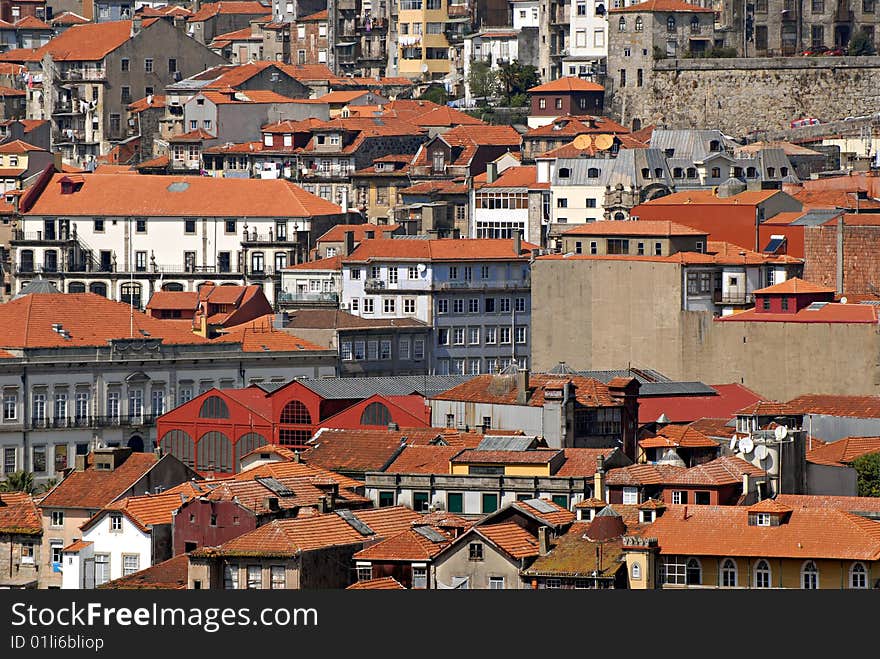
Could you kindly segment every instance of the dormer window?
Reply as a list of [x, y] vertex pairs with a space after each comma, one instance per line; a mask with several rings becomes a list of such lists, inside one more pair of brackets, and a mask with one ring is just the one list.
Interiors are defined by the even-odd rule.
[[570, 169], [568, 168], [560, 168], [559, 171], [559, 178], [569, 178], [570, 176]]
[[329, 136], [329, 144], [331, 145], [338, 146], [341, 142], [341, 136], [338, 134], [334, 133]]
[[267, 146], [271, 147], [273, 144], [272, 135], [269, 133], [264, 133], [264, 135], [263, 142], [265, 146]]
[[720, 142], [717, 140], [711, 140], [709, 146], [710, 151], [715, 152], [720, 151]]
[[768, 513], [756, 513], [755, 516], [755, 525], [760, 526], [771, 526], [771, 515]]
[[640, 523], [652, 523], [655, 519], [655, 510], [640, 510]]
[[598, 178], [600, 175], [600, 170], [597, 168], [589, 168], [587, 173], [587, 177], [590, 178]]

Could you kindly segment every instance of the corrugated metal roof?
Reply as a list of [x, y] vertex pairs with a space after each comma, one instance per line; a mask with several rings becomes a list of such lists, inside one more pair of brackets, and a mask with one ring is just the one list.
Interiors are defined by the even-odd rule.
[[642, 384], [639, 391], [639, 396], [662, 396], [685, 395], [715, 395], [717, 392], [711, 387], [701, 382], [647, 382]]
[[[585, 185], [604, 186], [615, 186], [618, 182], [627, 187], [634, 184], [647, 185], [658, 182], [672, 186], [672, 178], [663, 152], [656, 149], [626, 149], [618, 152], [617, 157], [575, 158], [561, 158], [557, 159], [551, 184], [565, 186]], [[562, 169], [569, 169], [569, 178], [562, 178], [558, 175]], [[589, 177], [589, 169], [598, 169], [598, 177]], [[650, 178], [643, 177], [641, 171], [646, 168], [650, 170]], [[658, 178], [654, 175], [657, 168], [662, 170], [662, 177]]]
[[718, 130], [682, 130], [654, 129], [649, 144], [652, 149], [659, 149], [663, 154], [668, 149], [673, 149], [673, 157], [679, 159], [688, 159], [692, 161], [701, 161], [714, 152], [709, 149], [711, 141], [718, 141], [723, 150], [734, 149], [740, 146], [737, 142], [733, 141]]
[[791, 223], [791, 226], [817, 226], [825, 223], [842, 212], [837, 209], [811, 209], [802, 216]]
[[480, 442], [474, 450], [483, 451], [527, 451], [533, 442], [533, 437], [513, 436], [485, 436]]

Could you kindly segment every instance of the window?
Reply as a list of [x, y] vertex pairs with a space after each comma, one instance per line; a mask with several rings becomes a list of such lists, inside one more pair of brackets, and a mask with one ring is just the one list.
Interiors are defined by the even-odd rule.
[[63, 560], [63, 550], [64, 544], [63, 540], [58, 539], [50, 540], [51, 562], [60, 566]]
[[687, 491], [672, 491], [672, 504], [686, 504], [688, 501], [688, 495]]
[[173, 74], [174, 73], [178, 70], [177, 67], [177, 60], [174, 58], [169, 58], [168, 63], [168, 72]]
[[42, 473], [46, 472], [46, 445], [41, 445], [39, 446], [34, 446], [32, 454], [33, 464], [33, 471], [36, 473]]
[[453, 328], [453, 345], [465, 345], [465, 328]]
[[449, 328], [438, 328], [437, 333], [438, 341], [438, 345], [449, 345], [450, 339], [450, 332]]
[[850, 588], [857, 589], [863, 589], [867, 588], [867, 582], [866, 569], [862, 563], [854, 563], [850, 570]]
[[771, 588], [771, 570], [767, 561], [762, 559], [756, 565], [754, 583], [755, 588]]
[[629, 239], [607, 239], [607, 254], [629, 254]]
[[379, 343], [379, 360], [391, 360], [391, 340], [381, 340]]
[[539, 101], [539, 109], [546, 109], [546, 98], [540, 98]]
[[815, 562], [813, 561], [808, 561], [804, 563], [801, 572], [801, 589], [819, 589], [819, 572]]
[[249, 565], [247, 568], [247, 589], [262, 589], [262, 568], [258, 565]]
[[135, 233], [147, 233], [147, 223], [146, 219], [136, 219], [135, 224]]
[[126, 104], [131, 103], [132, 99], [131, 94], [131, 90], [130, 86], [121, 86], [121, 102]]
[[418, 338], [414, 340], [413, 349], [413, 358], [416, 360], [420, 360], [424, 359], [424, 349], [425, 343], [424, 339]]
[[676, 20], [674, 16], [671, 15], [667, 17], [667, 32], [676, 32]]
[[237, 564], [228, 564], [224, 566], [224, 589], [231, 590], [238, 589], [238, 577], [239, 569]]
[[637, 505], [639, 502], [638, 491], [637, 487], [628, 486], [623, 488], [623, 503], [626, 504]]
[[110, 555], [106, 553], [95, 554], [95, 570], [94, 577], [96, 586], [103, 584], [110, 580]]
[[121, 66], [121, 71], [124, 72], [128, 72], [130, 69], [130, 62], [129, 58], [121, 58], [120, 62]]
[[388, 272], [388, 279], [389, 283], [398, 284], [398, 276], [399, 272], [397, 267], [389, 267]]
[[16, 449], [13, 447], [5, 447], [3, 453], [3, 465], [4, 473], [9, 474], [16, 470]]
[[110, 514], [110, 530], [116, 532], [122, 531], [122, 514]]
[[641, 580], [641, 567], [640, 563], [636, 562], [632, 564], [631, 573], [631, 580]]
[[383, 312], [387, 314], [391, 314], [395, 313], [396, 304], [395, 303], [395, 298], [383, 298]]
[[557, 578], [548, 578], [545, 582], [545, 589], [561, 589], [562, 584], [561, 583], [561, 579]]
[[369, 298], [364, 298], [363, 311], [365, 313], [374, 313], [374, 298]]
[[464, 312], [464, 299], [455, 299], [451, 302], [453, 302], [453, 313], [460, 314]]
[[758, 526], [771, 526], [771, 515], [768, 513], [757, 513], [755, 516], [755, 524]]
[[17, 417], [17, 394], [11, 393], [6, 393], [3, 398], [3, 420], [6, 421], [15, 420]]
[[702, 574], [700, 561], [695, 558], [690, 558], [686, 564], [686, 580], [688, 585], [698, 585], [702, 584]]
[[62, 527], [64, 524], [64, 511], [51, 511], [51, 527]]
[[147, 251], [135, 251], [135, 271], [140, 272], [145, 272], [147, 269]]
[[503, 576], [489, 576], [489, 590], [502, 590], [505, 588]]
[[476, 561], [482, 561], [484, 557], [483, 552], [483, 543], [474, 542], [469, 544], [469, 560]]
[[493, 313], [496, 311], [495, 298], [485, 298], [485, 313]]
[[340, 354], [342, 360], [352, 360], [352, 345], [350, 341], [346, 341], [340, 343]]
[[184, 220], [184, 228], [185, 234], [196, 234], [196, 220]]
[[490, 270], [489, 266], [481, 266], [480, 274], [480, 278], [483, 279], [488, 279], [490, 276]]
[[485, 514], [493, 512], [498, 509], [498, 495], [494, 493], [483, 493], [481, 499], [481, 512]]
[[265, 258], [263, 252], [253, 252], [251, 255], [251, 268], [252, 272], [256, 274], [260, 274], [264, 272], [265, 266]]
[[274, 565], [270, 567], [270, 584], [271, 589], [286, 589], [286, 571], [284, 566]]
[[379, 491], [379, 507], [390, 507], [395, 505], [395, 495], [393, 491]]
[[127, 576], [140, 570], [139, 563], [140, 556], [136, 554], [123, 554], [123, 576]]
[[[618, 21], [618, 31], [622, 32], [626, 31], [626, 18], [621, 16]], [[639, 24], [640, 18], [635, 19], [637, 20], [636, 25], [638, 26]]]
[[471, 345], [479, 345], [480, 341], [480, 327], [471, 327], [468, 331], [469, 336], [468, 339], [468, 343]]
[[407, 271], [407, 276], [409, 280], [416, 280], [419, 278], [417, 266], [408, 266]]
[[665, 557], [661, 570], [661, 576], [664, 584], [687, 585], [687, 565], [682, 557]]
[[463, 513], [463, 493], [447, 493], [447, 511], [450, 513]]
[[737, 587], [737, 570], [736, 563], [731, 559], [725, 559], [722, 564], [721, 573], [722, 587]]
[[146, 58], [144, 61], [144, 69], [145, 73], [152, 73], [153, 71], [153, 66], [154, 60], [151, 58]]
[[497, 327], [485, 327], [485, 344], [497, 344]]
[[500, 328], [500, 333], [499, 344], [510, 344], [511, 340], [511, 328], [506, 326]]
[[413, 492], [413, 510], [417, 512], [427, 512], [429, 504], [429, 492]]

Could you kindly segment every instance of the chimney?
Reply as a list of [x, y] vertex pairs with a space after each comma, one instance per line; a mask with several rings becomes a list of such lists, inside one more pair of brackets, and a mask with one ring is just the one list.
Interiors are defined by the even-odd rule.
[[549, 551], [548, 530], [548, 526], [541, 526], [538, 528], [538, 532], [539, 556], [545, 556]]
[[322, 513], [329, 513], [333, 511], [333, 499], [332, 495], [322, 495], [319, 499], [319, 511]]
[[489, 162], [487, 165], [487, 183], [493, 183], [498, 179], [497, 163], [493, 162]]
[[141, 31], [142, 27], [142, 18], [139, 16], [134, 16], [131, 22], [131, 31], [130, 35], [133, 37]]
[[277, 512], [280, 510], [279, 499], [276, 497], [266, 497], [263, 501], [264, 508], [272, 512]]
[[349, 192], [347, 186], [342, 186], [341, 189], [342, 201], [341, 205], [342, 213], [347, 214], [349, 211], [349, 198], [348, 196]]
[[517, 392], [517, 405], [523, 405], [527, 404], [529, 396], [529, 369], [521, 369], [518, 370], [516, 378]]
[[520, 230], [516, 230], [514, 233], [514, 241], [513, 246], [514, 252], [516, 256], [520, 256], [522, 252], [522, 234]]
[[350, 256], [355, 249], [354, 244], [355, 243], [353, 231], [345, 231], [344, 237], [344, 241], [343, 254], [346, 257]]
[[605, 456], [599, 455], [597, 459], [597, 468], [594, 474], [594, 492], [593, 497], [604, 501], [606, 497], [605, 488], [605, 480], [604, 457]]
[[286, 327], [289, 322], [289, 314], [285, 311], [283, 312], [279, 312], [275, 314], [273, 322], [273, 328], [278, 329], [282, 329]]
[[181, 30], [185, 30], [186, 24], [186, 19], [182, 16], [173, 16], [172, 23], [173, 21], [173, 26], [177, 29]]
[[80, 472], [86, 471], [87, 463], [87, 455], [75, 455], [75, 471]]
[[294, 463], [300, 463], [302, 462], [301, 455], [299, 451], [294, 451], [294, 455], [293, 460]]

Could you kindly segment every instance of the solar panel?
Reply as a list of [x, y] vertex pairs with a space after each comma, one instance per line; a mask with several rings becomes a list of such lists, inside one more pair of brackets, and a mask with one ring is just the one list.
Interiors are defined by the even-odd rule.
[[523, 502], [541, 513], [549, 513], [556, 512], [557, 508], [548, 502], [540, 499], [534, 498], [536, 499], [528, 499]]
[[772, 238], [762, 252], [771, 254], [776, 253], [785, 242], [785, 237], [780, 238]]
[[448, 538], [434, 529], [427, 526], [416, 526], [414, 530], [427, 539], [436, 543], [447, 542]]
[[877, 306], [880, 306], [880, 300], [864, 300], [859, 303], [865, 305]]
[[255, 480], [279, 496], [284, 497], [294, 496], [295, 492], [273, 477], [257, 477]]
[[816, 311], [822, 309], [826, 304], [827, 306], [828, 302], [812, 302], [807, 308], [806, 306], [806, 310], [812, 311]]
[[359, 519], [355, 517], [351, 511], [346, 509], [336, 510], [336, 514], [346, 521], [351, 526], [361, 534], [365, 536], [374, 535], [374, 531], [365, 523]]

